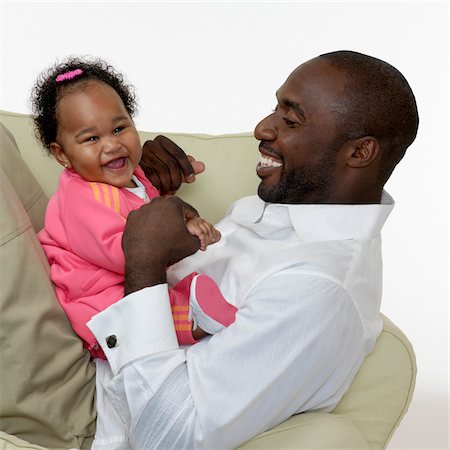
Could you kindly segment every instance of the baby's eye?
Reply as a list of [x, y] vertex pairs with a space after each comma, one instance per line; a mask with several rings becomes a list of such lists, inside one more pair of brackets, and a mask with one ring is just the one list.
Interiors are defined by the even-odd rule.
[[122, 126], [118, 126], [120, 127], [116, 127], [113, 131], [113, 134], [116, 134], [123, 130], [126, 127]]
[[87, 138], [86, 141], [87, 142], [94, 141], [98, 140], [98, 136], [91, 136]]

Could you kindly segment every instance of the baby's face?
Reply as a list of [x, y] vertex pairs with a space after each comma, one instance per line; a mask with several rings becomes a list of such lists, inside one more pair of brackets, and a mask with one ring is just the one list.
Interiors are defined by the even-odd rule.
[[62, 164], [73, 169], [86, 180], [105, 183], [118, 187], [133, 187], [132, 175], [141, 158], [142, 150], [137, 130], [120, 97], [114, 89], [105, 83], [94, 81], [88, 81], [73, 92], [69, 92], [61, 97], [57, 106], [58, 131], [56, 141], [50, 147], [56, 159]]

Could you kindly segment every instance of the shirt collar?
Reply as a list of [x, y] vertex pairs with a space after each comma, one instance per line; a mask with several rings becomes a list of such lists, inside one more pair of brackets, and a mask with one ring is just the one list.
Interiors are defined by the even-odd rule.
[[251, 229], [262, 236], [267, 236], [285, 226], [293, 227], [301, 242], [366, 238], [378, 235], [395, 204], [393, 199], [387, 192], [383, 191], [380, 204], [302, 204], [298, 205], [288, 204], [274, 204], [266, 203], [256, 196], [246, 197], [235, 204], [230, 213], [230, 218], [237, 223]]

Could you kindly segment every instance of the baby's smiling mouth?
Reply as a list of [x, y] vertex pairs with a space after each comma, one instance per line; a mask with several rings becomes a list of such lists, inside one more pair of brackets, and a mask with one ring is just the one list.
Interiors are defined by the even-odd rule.
[[126, 163], [126, 159], [125, 157], [121, 157], [113, 160], [104, 165], [103, 167], [105, 167], [109, 169], [119, 169], [124, 167]]

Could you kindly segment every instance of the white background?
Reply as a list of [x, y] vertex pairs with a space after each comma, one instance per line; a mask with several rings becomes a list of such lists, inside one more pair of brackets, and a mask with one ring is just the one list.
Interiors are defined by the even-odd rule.
[[448, 76], [448, 2], [358, 3], [247, 2], [233, 3], [211, 2], [192, 3], [108, 2], [101, 3], [63, 2], [2, 2], [1, 43], [1, 109], [29, 113], [28, 96], [34, 79], [44, 67], [69, 54], [90, 54], [109, 59], [137, 88], [141, 112], [137, 119], [138, 128], [145, 130], [216, 133], [251, 131], [259, 120], [275, 105], [275, 91], [297, 65], [323, 52], [341, 49], [351, 49], [379, 57], [396, 66], [408, 79], [416, 95], [421, 119], [418, 137], [386, 187], [398, 203], [384, 230], [385, 285], [382, 309], [409, 337], [416, 351], [418, 370], [416, 391], [410, 410], [390, 444], [389, 449], [448, 449], [448, 207]]

